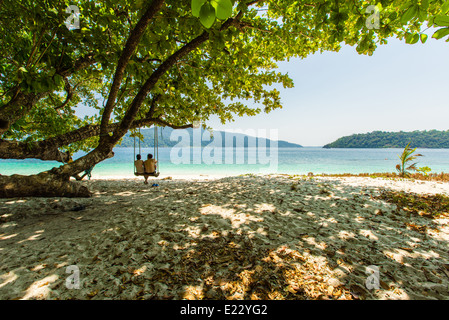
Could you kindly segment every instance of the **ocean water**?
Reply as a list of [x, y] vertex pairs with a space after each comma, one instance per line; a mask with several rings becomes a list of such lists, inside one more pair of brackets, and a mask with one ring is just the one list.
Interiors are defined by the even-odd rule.
[[[162, 175], [221, 175], [230, 174], [234, 175], [250, 173], [271, 173], [304, 174], [311, 172], [315, 174], [326, 173], [332, 174], [339, 173], [355, 173], [395, 172], [395, 167], [399, 162], [398, 156], [403, 149], [325, 149], [318, 147], [306, 147], [302, 148], [280, 148], [274, 151], [269, 149], [263, 150], [236, 148], [221, 148], [214, 153], [204, 149], [196, 148], [177, 149], [173, 148], [159, 148], [159, 168]], [[133, 176], [133, 168], [134, 148], [116, 148], [114, 157], [106, 160], [95, 167], [92, 173], [94, 177], [111, 176]], [[43, 161], [32, 159], [25, 160], [0, 160], [0, 174], [5, 175], [19, 174], [28, 175], [37, 173], [62, 165], [57, 162]], [[418, 149], [417, 151], [425, 156], [417, 158], [418, 167], [427, 166], [437, 173], [444, 172], [449, 172], [449, 149]], [[153, 148], [145, 148], [140, 151], [145, 160], [147, 153], [153, 153]], [[75, 159], [83, 155], [81, 152], [74, 155]]]

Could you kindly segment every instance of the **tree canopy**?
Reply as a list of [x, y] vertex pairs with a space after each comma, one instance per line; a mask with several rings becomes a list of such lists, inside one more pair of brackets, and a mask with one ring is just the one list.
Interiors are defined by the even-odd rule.
[[[351, 45], [361, 54], [372, 55], [378, 45], [387, 44], [389, 37], [397, 37], [409, 43], [426, 42], [428, 35], [444, 40], [449, 34], [448, 2], [441, 0], [350, 1], [332, 0], [306, 1], [264, 0], [112, 0], [100, 1], [84, 0], [62, 1], [3, 0], [0, 4], [0, 49], [0, 158], [34, 158], [62, 161], [66, 164], [48, 173], [65, 179], [109, 157], [112, 149], [128, 131], [140, 126], [160, 125], [175, 128], [191, 127], [193, 121], [206, 121], [214, 114], [224, 123], [237, 116], [254, 115], [282, 107], [281, 98], [275, 84], [288, 88], [294, 86], [289, 76], [278, 72], [276, 63], [295, 57], [304, 58], [316, 52], [337, 51], [344, 45]], [[95, 115], [81, 118], [75, 113], [81, 103], [96, 111]], [[70, 163], [70, 154], [78, 150], [90, 151], [87, 155]], [[79, 29], [67, 28], [68, 19], [79, 19]], [[69, 5], [79, 8], [79, 15], [71, 15], [66, 10]], [[379, 25], [369, 23], [378, 18]]]

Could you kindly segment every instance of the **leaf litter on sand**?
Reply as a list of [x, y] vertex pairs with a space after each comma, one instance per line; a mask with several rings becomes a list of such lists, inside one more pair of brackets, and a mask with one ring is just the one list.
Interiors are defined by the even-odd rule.
[[386, 201], [390, 203], [395, 204], [400, 208], [409, 213], [431, 218], [442, 216], [449, 216], [449, 197], [441, 194], [429, 195], [422, 195], [414, 193], [399, 191], [383, 190], [378, 198]]
[[[19, 247], [15, 238], [2, 240], [9, 244], [2, 253], [6, 258], [3, 271], [11, 271], [16, 263], [25, 261], [30, 271], [37, 265], [33, 249], [39, 249], [40, 264], [47, 266], [62, 262], [81, 264], [84, 287], [80, 290], [67, 292], [61, 280], [49, 298], [105, 299], [358, 299], [395, 298], [408, 298], [403, 293], [393, 294], [398, 289], [411, 294], [425, 290], [434, 297], [447, 297], [447, 293], [435, 292], [448, 283], [448, 269], [439, 266], [449, 262], [444, 240], [448, 233], [444, 224], [448, 219], [441, 218], [441, 233], [438, 237], [414, 231], [404, 223], [429, 226], [433, 219], [397, 210], [395, 205], [384, 199], [375, 199], [376, 193], [330, 180], [325, 184], [313, 181], [298, 181], [293, 191], [289, 179], [249, 177], [197, 183], [169, 181], [157, 192], [149, 192], [132, 182], [111, 183], [111, 194], [99, 194], [90, 202], [86, 202], [83, 219], [73, 220], [64, 215], [46, 219], [44, 240], [26, 242], [29, 247]], [[366, 277], [364, 267], [373, 264], [381, 266], [380, 291], [365, 293], [354, 285], [363, 288]], [[35, 232], [26, 226], [13, 231], [24, 239]], [[78, 249], [76, 257], [61, 261], [60, 257], [72, 252], [74, 243]], [[68, 222], [77, 228], [59, 232]], [[51, 272], [49, 267], [29, 273]], [[26, 279], [29, 275], [19, 274], [18, 279]], [[442, 280], [433, 287], [428, 282]], [[24, 205], [18, 202], [10, 210]], [[330, 194], [319, 193], [324, 187]], [[84, 217], [95, 218], [84, 222]], [[3, 232], [5, 237], [14, 232]], [[133, 192], [124, 194], [123, 189]]]
[[154, 276], [153, 280], [162, 278], [172, 286], [177, 288], [178, 299], [211, 299], [292, 300], [319, 299], [352, 299], [349, 290], [338, 284], [333, 286], [325, 281], [328, 277], [329, 271], [324, 262], [303, 255], [299, 252], [284, 246], [276, 248], [263, 248], [256, 246], [247, 238], [237, 234], [229, 233], [226, 237], [204, 238], [196, 242], [193, 249], [183, 251], [181, 260], [184, 262], [183, 267], [175, 272], [167, 272]]

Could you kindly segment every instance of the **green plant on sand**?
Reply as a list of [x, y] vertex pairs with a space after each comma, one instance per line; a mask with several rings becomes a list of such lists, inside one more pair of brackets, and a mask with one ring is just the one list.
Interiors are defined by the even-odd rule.
[[431, 171], [432, 169], [430, 167], [426, 166], [424, 167], [422, 167], [418, 168], [418, 172], [422, 172], [421, 173], [425, 175], [423, 176], [428, 176], [428, 175]]
[[400, 163], [396, 165], [396, 169], [401, 177], [408, 177], [410, 174], [409, 170], [419, 171], [417, 170], [419, 170], [416, 166], [417, 162], [410, 164], [409, 163], [413, 161], [418, 157], [423, 156], [422, 154], [415, 154], [415, 152], [417, 148], [410, 148], [410, 142], [404, 149], [401, 155], [399, 155]]

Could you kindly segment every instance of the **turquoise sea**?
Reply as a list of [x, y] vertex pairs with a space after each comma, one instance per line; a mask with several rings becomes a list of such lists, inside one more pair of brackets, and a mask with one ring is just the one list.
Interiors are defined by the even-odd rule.
[[[205, 149], [195, 148], [189, 148], [182, 151], [171, 148], [159, 148], [159, 162], [161, 175], [195, 175], [230, 174], [235, 175], [249, 173], [272, 173], [305, 174], [312, 172], [316, 174], [325, 173], [360, 173], [395, 172], [395, 166], [399, 161], [398, 156], [403, 149], [324, 149], [320, 147], [306, 147], [302, 148], [279, 148], [276, 153], [267, 149], [265, 154], [257, 153], [261, 150], [252, 150], [240, 148], [223, 148], [215, 154], [215, 163], [206, 156], [214, 153], [205, 153]], [[116, 148], [114, 157], [99, 164], [93, 170], [93, 177], [112, 176], [133, 176], [133, 162], [134, 152], [133, 148]], [[4, 175], [19, 174], [27, 175], [37, 173], [61, 165], [60, 163], [28, 159], [26, 160], [0, 160], [0, 174]], [[431, 168], [433, 173], [449, 172], [449, 149], [418, 149], [417, 152], [422, 153], [423, 157], [418, 158], [418, 167], [427, 166]], [[141, 150], [144, 160], [147, 153], [153, 153], [153, 148], [146, 148]], [[82, 156], [79, 152], [74, 158]]]

